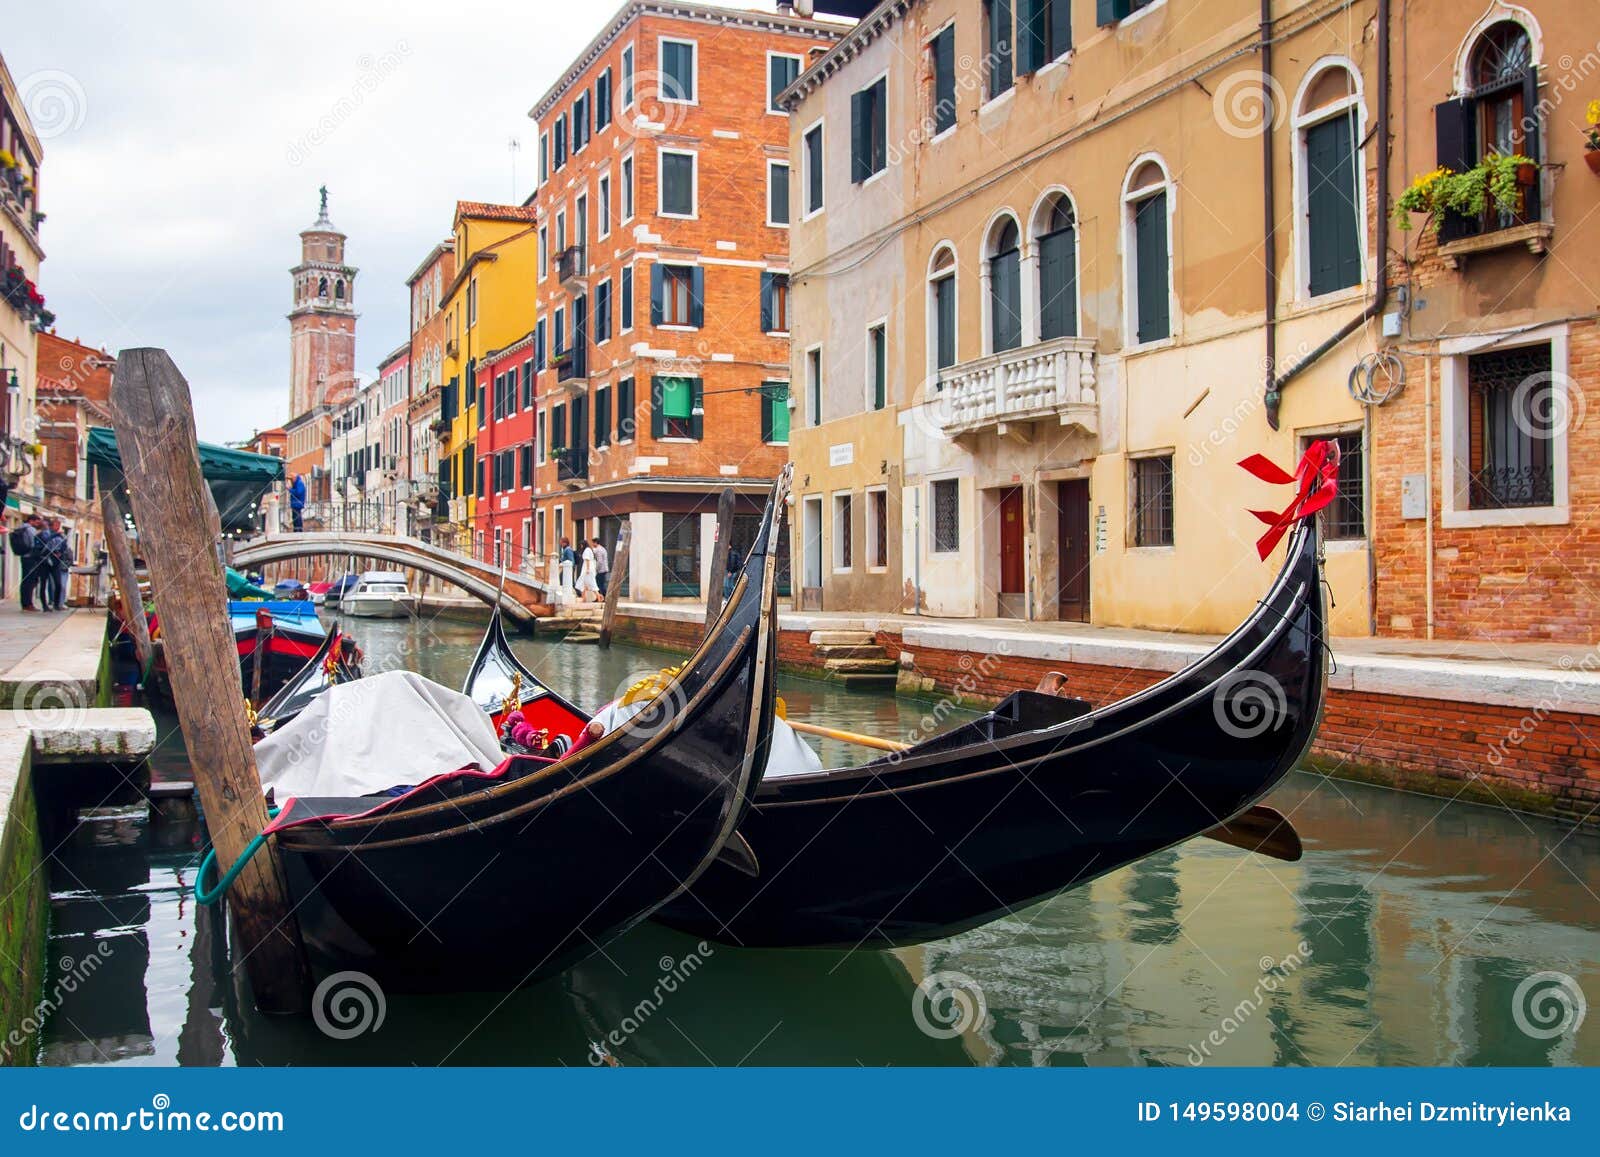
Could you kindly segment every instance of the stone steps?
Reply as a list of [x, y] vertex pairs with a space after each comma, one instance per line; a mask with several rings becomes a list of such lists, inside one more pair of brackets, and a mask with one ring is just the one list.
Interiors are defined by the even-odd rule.
[[875, 646], [876, 638], [872, 632], [849, 630], [822, 630], [812, 632], [808, 640], [813, 647], [826, 646]]
[[874, 645], [846, 645], [830, 644], [815, 646], [814, 653], [817, 657], [825, 660], [836, 659], [859, 659], [884, 657], [884, 648]]
[[899, 665], [897, 661], [881, 654], [874, 658], [857, 658], [829, 659], [823, 665], [827, 672], [840, 675], [849, 674], [874, 674], [887, 675], [892, 678], [898, 673]]

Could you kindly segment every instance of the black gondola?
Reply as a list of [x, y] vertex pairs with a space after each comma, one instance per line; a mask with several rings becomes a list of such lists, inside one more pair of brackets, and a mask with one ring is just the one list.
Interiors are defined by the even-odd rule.
[[772, 490], [760, 534], [728, 606], [668, 689], [631, 723], [554, 761], [513, 755], [492, 773], [456, 773], [436, 777], [393, 799], [290, 800], [272, 825], [312, 966], [325, 970], [357, 969], [400, 991], [502, 989], [529, 983], [571, 965], [693, 883], [733, 838], [764, 771], [774, 705], [776, 546], [790, 474], [786, 467]]
[[742, 946], [902, 946], [954, 934], [1204, 833], [1247, 810], [1296, 765], [1315, 735], [1326, 685], [1326, 622], [1315, 519], [1298, 524], [1276, 583], [1247, 620], [1203, 659], [1136, 695], [1104, 707], [1034, 692], [1017, 692], [988, 715], [884, 758], [848, 769], [768, 777], [740, 830], [754, 858], [741, 866], [720, 861], [655, 918], [696, 935]]
[[361, 677], [361, 656], [354, 640], [336, 626], [328, 632], [316, 654], [255, 713], [254, 725], [262, 734], [269, 733], [290, 721], [302, 711], [318, 696], [337, 683], [346, 683]]
[[304, 615], [277, 613], [272, 608], [283, 604], [230, 603], [230, 613], [240, 665], [240, 682], [246, 697], [250, 695], [254, 681], [255, 651], [262, 643], [261, 620], [264, 615], [271, 623], [271, 632], [266, 635], [262, 661], [261, 694], [269, 698], [296, 677], [304, 667], [323, 647], [327, 636], [308, 603], [295, 604], [308, 612]]
[[546, 686], [514, 653], [506, 636], [500, 610], [497, 604], [463, 683], [463, 691], [488, 713], [498, 732], [511, 710], [518, 710], [530, 727], [547, 732], [552, 737], [564, 735], [575, 742], [589, 718], [587, 713]]

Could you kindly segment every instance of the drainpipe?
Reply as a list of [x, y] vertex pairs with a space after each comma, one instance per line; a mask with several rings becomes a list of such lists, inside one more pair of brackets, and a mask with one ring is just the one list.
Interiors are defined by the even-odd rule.
[[1259, 45], [1260, 82], [1263, 117], [1261, 140], [1262, 153], [1264, 282], [1265, 396], [1269, 423], [1274, 430], [1278, 428], [1278, 393], [1273, 380], [1276, 372], [1277, 324], [1276, 309], [1278, 290], [1276, 247], [1276, 212], [1273, 161], [1273, 131], [1278, 111], [1275, 106], [1272, 73], [1272, 0], [1260, 0]]
[[[1386, 304], [1389, 290], [1387, 263], [1389, 220], [1389, 118], [1391, 65], [1390, 56], [1390, 20], [1391, 0], [1377, 0], [1378, 43], [1377, 150], [1376, 198], [1377, 206], [1376, 235], [1378, 261], [1373, 294], [1362, 313], [1343, 326], [1304, 358], [1273, 379], [1270, 368], [1265, 398], [1268, 421], [1273, 430], [1279, 428], [1279, 409], [1283, 389], [1306, 368], [1318, 361], [1352, 334], [1379, 316]], [[1269, 320], [1268, 336], [1269, 356], [1273, 348], [1274, 334]], [[1263, 10], [1267, 7], [1268, 0], [1263, 0]]]

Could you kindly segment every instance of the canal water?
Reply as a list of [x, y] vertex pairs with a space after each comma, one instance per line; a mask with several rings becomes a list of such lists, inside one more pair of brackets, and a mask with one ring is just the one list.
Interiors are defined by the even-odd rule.
[[[203, 836], [195, 825], [147, 823], [141, 813], [112, 811], [81, 821], [54, 854], [44, 1064], [933, 1065], [1600, 1065], [1600, 1012], [1581, 1019], [1585, 997], [1600, 998], [1600, 839], [1531, 817], [1295, 773], [1266, 801], [1291, 814], [1307, 845], [1303, 861], [1285, 865], [1199, 839], [960, 936], [899, 951], [736, 951], [645, 924], [562, 976], [518, 993], [384, 998], [317, 1020], [260, 1017], [230, 979], [226, 925], [191, 896]], [[931, 703], [781, 678], [791, 715], [885, 736], [913, 736], [962, 716], [930, 717]], [[460, 685], [481, 629], [468, 623], [352, 622], [372, 664], [408, 666], [448, 685]], [[596, 705], [668, 659], [655, 651], [518, 641], [518, 651], [535, 670], [578, 701]], [[189, 778], [175, 723], [165, 718], [155, 776]], [[828, 743], [827, 762], [859, 761], [863, 751]]]

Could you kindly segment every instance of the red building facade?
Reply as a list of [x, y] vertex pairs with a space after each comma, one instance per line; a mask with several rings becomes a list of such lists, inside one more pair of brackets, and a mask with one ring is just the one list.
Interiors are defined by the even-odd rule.
[[529, 569], [534, 532], [535, 342], [535, 332], [504, 348], [488, 352], [478, 366], [476, 387], [479, 391], [477, 447], [479, 468], [475, 522], [479, 538], [487, 545], [490, 559], [511, 567]]

